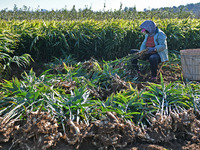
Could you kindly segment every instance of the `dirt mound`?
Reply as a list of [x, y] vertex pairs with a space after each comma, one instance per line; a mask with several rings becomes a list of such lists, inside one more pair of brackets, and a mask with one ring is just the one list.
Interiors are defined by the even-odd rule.
[[[107, 118], [95, 121], [91, 123], [87, 126], [86, 124], [77, 124], [71, 120], [67, 120], [66, 124], [63, 129], [61, 125], [59, 126], [56, 119], [52, 118], [49, 113], [37, 111], [28, 113], [26, 117], [26, 121], [19, 124], [19, 120], [11, 120], [5, 127], [5, 122], [1, 121], [1, 144], [1, 149], [20, 149], [41, 150], [52, 149], [56, 150], [65, 149], [136, 149], [150, 150], [175, 149], [200, 149], [200, 123], [199, 112], [195, 113], [191, 110], [178, 113], [172, 112], [168, 116], [157, 114], [149, 119], [152, 125], [149, 127], [140, 127], [129, 121], [126, 121], [117, 117], [116, 113], [107, 112]], [[5, 132], [6, 128], [10, 132]]]

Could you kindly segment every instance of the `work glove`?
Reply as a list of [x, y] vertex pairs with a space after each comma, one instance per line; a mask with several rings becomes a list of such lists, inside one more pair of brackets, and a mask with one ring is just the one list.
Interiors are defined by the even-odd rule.
[[150, 54], [154, 53], [155, 49], [155, 47], [149, 47], [148, 50], [148, 54]]

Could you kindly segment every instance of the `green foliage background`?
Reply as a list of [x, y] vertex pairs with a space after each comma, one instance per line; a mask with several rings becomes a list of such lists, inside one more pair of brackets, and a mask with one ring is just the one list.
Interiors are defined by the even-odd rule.
[[[72, 55], [79, 60], [86, 60], [92, 57], [99, 59], [109, 60], [122, 57], [128, 54], [130, 49], [139, 49], [140, 45], [143, 40], [144, 36], [140, 31], [139, 25], [145, 20], [127, 20], [121, 19], [99, 20], [86, 19], [86, 20], [58, 21], [30, 20], [32, 21], [22, 20], [24, 21], [14, 20], [10, 21], [0, 20], [0, 32], [1, 36], [4, 32], [8, 32], [13, 35], [14, 38], [17, 38], [13, 44], [14, 49], [16, 54], [20, 55], [26, 53], [30, 54], [35, 61], [42, 61], [46, 62], [51, 60], [53, 56], [60, 57], [64, 53]], [[177, 50], [197, 48], [200, 47], [199, 37], [200, 33], [200, 26], [199, 19], [188, 19], [153, 19], [159, 28], [165, 32], [167, 36], [168, 46], [169, 50]]]

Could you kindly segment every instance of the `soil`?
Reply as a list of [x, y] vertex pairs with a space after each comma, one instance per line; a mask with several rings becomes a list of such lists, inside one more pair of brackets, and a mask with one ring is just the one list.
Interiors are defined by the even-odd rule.
[[[107, 149], [111, 150], [115, 150], [113, 149], [120, 150], [167, 150], [165, 149], [172, 150], [199, 150], [200, 148], [200, 143], [196, 144], [197, 143], [191, 144], [190, 141], [185, 141], [183, 140], [178, 142], [177, 141], [173, 141], [166, 143], [154, 144], [142, 142], [132, 143], [127, 145], [127, 147], [121, 148], [116, 148], [112, 147], [112, 146]], [[47, 149], [50, 150], [77, 150], [74, 147], [69, 145], [63, 141], [58, 141], [56, 145], [49, 148]], [[11, 148], [12, 146], [12, 139], [9, 140], [11, 141], [4, 143], [0, 143], [0, 150], [20, 150], [22, 149], [18, 146]], [[83, 146], [78, 149], [80, 150], [94, 150], [99, 148], [92, 146], [91, 147], [88, 140], [88, 143], [85, 143], [85, 145], [81, 145]], [[38, 150], [40, 149], [36, 149], [34, 150]]]

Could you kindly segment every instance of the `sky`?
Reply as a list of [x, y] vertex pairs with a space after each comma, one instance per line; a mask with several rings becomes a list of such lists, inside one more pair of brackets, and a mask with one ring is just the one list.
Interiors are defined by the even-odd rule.
[[91, 8], [92, 10], [97, 11], [103, 10], [104, 6], [104, 2], [106, 5], [105, 10], [118, 10], [120, 7], [121, 2], [122, 4], [122, 8], [127, 7], [136, 7], [137, 12], [138, 11], [142, 11], [146, 8], [147, 9], [157, 8], [164, 7], [171, 7], [175, 6], [184, 5], [192, 3], [199, 3], [200, 1], [200, 0], [0, 0], [0, 10], [4, 9], [13, 10], [15, 3], [18, 8], [23, 8], [23, 6], [27, 6], [28, 7], [32, 10], [41, 9], [54, 10], [58, 10], [66, 8], [67, 10], [71, 10], [74, 4], [75, 5], [76, 10], [81, 9], [87, 8]]

